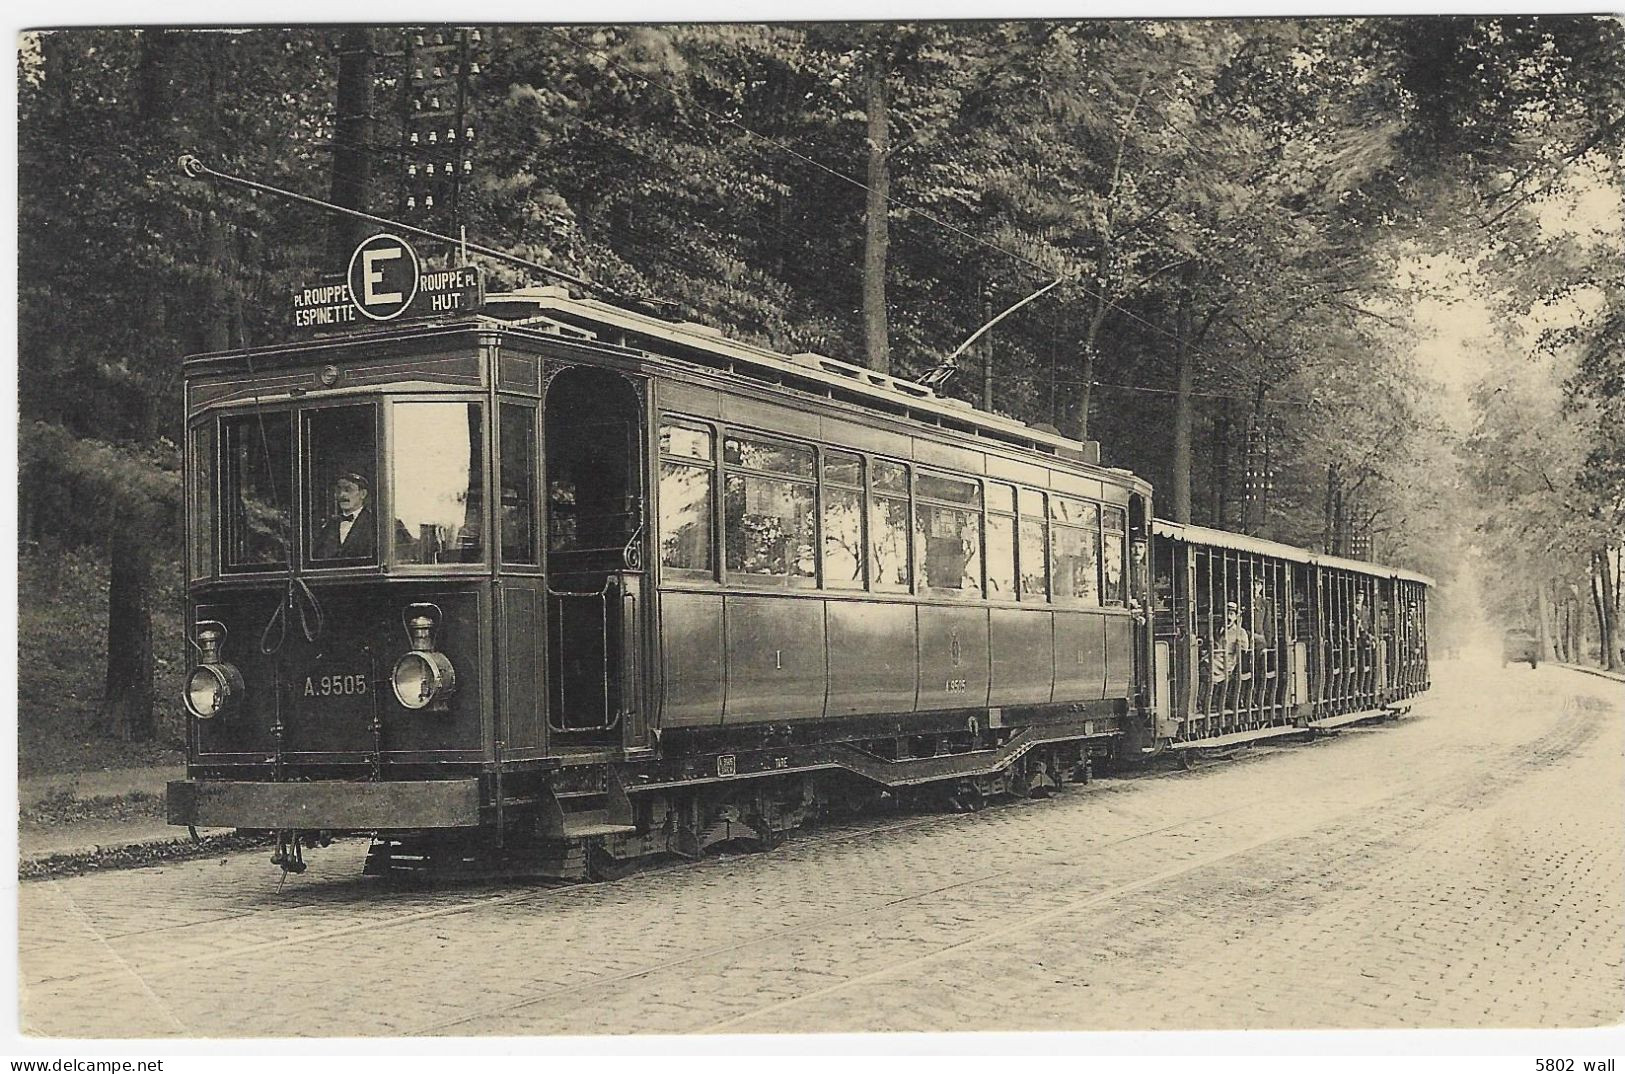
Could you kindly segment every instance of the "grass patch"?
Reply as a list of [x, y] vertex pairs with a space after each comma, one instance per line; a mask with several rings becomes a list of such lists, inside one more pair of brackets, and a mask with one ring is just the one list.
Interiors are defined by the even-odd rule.
[[206, 836], [195, 842], [188, 840], [184, 834], [171, 841], [128, 846], [99, 848], [92, 852], [56, 854], [44, 858], [19, 862], [19, 880], [59, 879], [99, 871], [139, 868], [160, 864], [210, 858], [270, 845], [275, 841], [272, 834], [238, 832]]
[[178, 563], [162, 561], [155, 565], [153, 591], [156, 711], [156, 736], [150, 743], [125, 742], [108, 736], [96, 726], [105, 675], [106, 625], [109, 573], [106, 558], [89, 551], [26, 546], [19, 554], [19, 648], [18, 723], [19, 775], [25, 776], [184, 763], [185, 713], [180, 701], [184, 664], [183, 636], [184, 592]]
[[125, 795], [79, 798], [65, 788], [20, 809], [18, 818], [23, 824], [42, 825], [58, 825], [90, 820], [112, 820], [143, 819], [165, 816], [165, 802], [162, 796], [136, 790]]

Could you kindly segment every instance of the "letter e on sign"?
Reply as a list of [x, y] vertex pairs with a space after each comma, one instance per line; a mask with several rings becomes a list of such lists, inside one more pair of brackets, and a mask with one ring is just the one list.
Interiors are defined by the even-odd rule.
[[405, 312], [416, 296], [419, 284], [420, 266], [414, 250], [403, 240], [391, 234], [379, 234], [367, 239], [357, 247], [350, 261], [347, 276], [351, 301], [363, 316], [376, 321], [392, 320]]

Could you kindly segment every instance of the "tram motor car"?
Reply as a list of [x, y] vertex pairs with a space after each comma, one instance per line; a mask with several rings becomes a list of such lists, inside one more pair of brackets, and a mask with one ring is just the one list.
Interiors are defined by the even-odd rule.
[[[488, 298], [483, 312], [186, 360], [187, 777], [169, 785], [170, 821], [276, 832], [276, 863], [299, 871], [304, 850], [342, 832], [373, 835], [368, 873], [480, 868], [498, 860], [538, 874], [611, 877], [653, 854], [695, 855], [730, 839], [771, 846], [811, 815], [904, 799], [973, 810], [991, 796], [1053, 794], [1100, 764], [1384, 714], [1426, 688], [1425, 578], [1153, 519], [1150, 484], [1099, 462], [1098, 447], [941, 397], [928, 387], [816, 354], [784, 355], [682, 323], [541, 287]], [[1259, 638], [1231, 684], [1213, 672], [1229, 602], [1243, 607]]]

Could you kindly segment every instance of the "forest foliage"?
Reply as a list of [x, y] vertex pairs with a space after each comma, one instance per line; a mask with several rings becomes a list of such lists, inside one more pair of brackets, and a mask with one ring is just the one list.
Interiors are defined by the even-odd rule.
[[[1061, 278], [962, 354], [944, 393], [1101, 443], [1105, 460], [1153, 480], [1161, 513], [1450, 575], [1471, 543], [1525, 563], [1545, 550], [1507, 520], [1512, 503], [1585, 563], [1620, 545], [1625, 458], [1619, 441], [1625, 296], [1616, 244], [1550, 236], [1540, 222], [1579, 178], [1620, 193], [1625, 116], [1624, 32], [1615, 18], [1543, 17], [518, 27], [482, 27], [465, 111], [476, 136], [457, 221], [405, 208], [406, 167], [433, 159], [402, 141], [410, 90], [401, 29], [65, 30], [24, 38], [19, 81], [21, 514], [24, 541], [108, 548], [117, 585], [146, 592], [154, 558], [173, 557], [181, 355], [283, 338], [289, 289], [331, 269], [339, 224], [306, 208], [184, 179], [174, 161], [191, 151], [215, 168], [320, 196], [346, 188], [367, 210], [427, 226], [465, 225], [470, 238], [597, 281], [618, 296], [787, 351], [815, 351], [915, 376], [937, 367], [991, 316]], [[1408, 259], [1439, 251], [1470, 259], [1495, 283], [1508, 317], [1568, 303], [1579, 312], [1526, 348], [1567, 364], [1533, 409], [1478, 396], [1470, 444], [1459, 440], [1415, 362], [1414, 288], [1399, 269]], [[1564, 429], [1563, 475], [1525, 491], [1507, 470], [1553, 427]], [[105, 713], [111, 731], [142, 734], [141, 698]], [[338, 97], [344, 62], [367, 79], [360, 109]], [[529, 283], [523, 270], [491, 265], [492, 287]], [[141, 597], [114, 634], [150, 616]]]

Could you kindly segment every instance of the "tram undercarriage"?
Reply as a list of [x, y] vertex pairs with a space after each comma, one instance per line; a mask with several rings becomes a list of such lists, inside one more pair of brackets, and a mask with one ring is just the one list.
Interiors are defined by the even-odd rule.
[[[613, 879], [661, 856], [695, 859], [722, 843], [767, 850], [810, 821], [889, 808], [973, 812], [997, 797], [1048, 797], [1074, 782], [1088, 782], [1096, 765], [1118, 759], [1124, 739], [1115, 719], [1089, 720], [785, 747], [703, 757], [663, 765], [609, 763], [565, 766], [525, 792], [506, 793], [500, 812], [488, 805], [479, 825], [375, 830], [364, 871], [367, 875], [427, 878], [523, 877]], [[274, 864], [302, 869], [301, 849], [327, 842], [334, 830], [291, 829], [280, 832]], [[715, 771], [692, 775], [701, 760]]]

